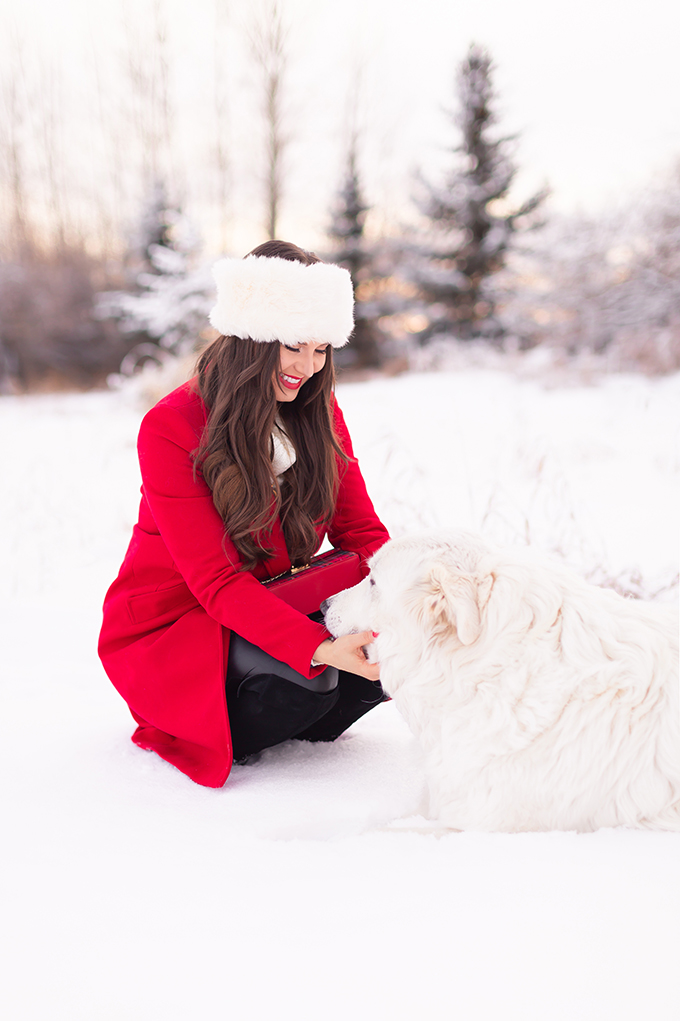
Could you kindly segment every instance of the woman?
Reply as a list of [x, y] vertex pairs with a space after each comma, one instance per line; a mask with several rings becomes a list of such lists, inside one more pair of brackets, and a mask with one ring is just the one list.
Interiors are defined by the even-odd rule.
[[132, 740], [142, 748], [153, 750], [201, 785], [220, 786], [227, 780], [234, 754], [238, 761], [286, 739], [332, 740], [383, 698], [378, 666], [367, 662], [362, 648], [372, 640], [369, 632], [332, 641], [323, 624], [300, 614], [261, 583], [309, 560], [327, 534], [333, 546], [360, 554], [363, 577], [366, 560], [389, 538], [368, 497], [341, 413], [334, 400], [332, 349], [346, 344], [353, 327], [351, 281], [347, 272], [285, 242], [266, 242], [242, 260], [223, 260], [214, 267], [219, 296], [209, 318], [220, 334], [199, 359], [197, 377], [160, 401], [143, 419], [138, 445], [143, 485], [139, 516], [121, 571], [106, 595], [99, 653], [109, 677], [126, 700], [138, 725]]

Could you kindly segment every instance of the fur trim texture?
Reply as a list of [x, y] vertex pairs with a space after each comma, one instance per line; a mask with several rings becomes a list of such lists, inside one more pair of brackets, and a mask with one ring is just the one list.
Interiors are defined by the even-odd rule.
[[353, 329], [353, 290], [350, 275], [347, 270], [333, 264], [317, 263], [310, 265], [275, 257], [249, 256], [244, 259], [222, 259], [212, 267], [217, 286], [217, 303], [209, 314], [210, 322], [221, 334], [251, 339], [260, 342], [279, 342], [291, 345], [309, 342], [326, 342], [337, 348], [346, 345]]

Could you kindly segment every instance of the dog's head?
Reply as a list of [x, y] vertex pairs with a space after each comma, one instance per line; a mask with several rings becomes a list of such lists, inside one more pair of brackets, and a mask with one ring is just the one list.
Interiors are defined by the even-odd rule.
[[488, 550], [482, 539], [470, 533], [462, 532], [442, 532], [390, 541], [376, 553], [369, 563], [370, 573], [362, 582], [327, 601], [326, 625], [335, 636], [369, 629], [382, 634], [389, 631], [394, 638], [409, 640], [415, 631], [430, 644], [443, 642], [469, 646], [477, 640], [482, 630], [483, 613], [493, 585], [493, 575], [483, 566]]

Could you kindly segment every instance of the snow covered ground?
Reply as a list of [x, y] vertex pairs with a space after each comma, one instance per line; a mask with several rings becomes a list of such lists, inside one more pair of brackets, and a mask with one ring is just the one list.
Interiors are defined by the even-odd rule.
[[[396, 828], [395, 820], [417, 814], [422, 788], [417, 748], [391, 703], [378, 708], [333, 745], [290, 744], [268, 751], [256, 765], [236, 768], [223, 790], [206, 790], [129, 741], [133, 721], [99, 666], [95, 649], [102, 595], [118, 568], [136, 515], [138, 480], [134, 442], [141, 412], [124, 392], [0, 399], [1, 611], [3, 806], [3, 1016], [14, 1021], [270, 1018], [444, 1019], [522, 1021], [641, 1019], [676, 1021], [680, 1015], [680, 836], [612, 829], [591, 834], [450, 834], [441, 838]], [[375, 503], [394, 534], [446, 522], [480, 528], [497, 541], [527, 541], [560, 553], [590, 575], [660, 599], [678, 598], [670, 586], [678, 568], [680, 376], [656, 380], [627, 376], [551, 389], [498, 371], [469, 370], [344, 385], [338, 392]]]

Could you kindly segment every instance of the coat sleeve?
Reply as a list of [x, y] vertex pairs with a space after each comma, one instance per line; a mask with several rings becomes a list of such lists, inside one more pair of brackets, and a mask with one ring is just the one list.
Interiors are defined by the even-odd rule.
[[321, 669], [311, 667], [313, 653], [329, 633], [322, 625], [314, 623], [270, 592], [249, 571], [243, 571], [237, 549], [225, 534], [223, 522], [214, 505], [211, 491], [198, 471], [195, 477], [191, 452], [199, 444], [195, 428], [177, 408], [160, 403], [145, 416], [140, 431], [138, 445], [143, 491], [159, 533], [186, 584], [209, 615], [221, 624], [306, 676], [315, 676]]
[[376, 552], [390, 537], [387, 530], [378, 517], [369, 496], [356, 458], [355, 458], [349, 433], [342, 413], [336, 402], [334, 406], [334, 425], [340, 443], [349, 459], [348, 463], [340, 465], [340, 483], [335, 513], [329, 526], [328, 535], [333, 546], [347, 551], [356, 552], [361, 556], [364, 569], [366, 560]]

